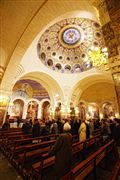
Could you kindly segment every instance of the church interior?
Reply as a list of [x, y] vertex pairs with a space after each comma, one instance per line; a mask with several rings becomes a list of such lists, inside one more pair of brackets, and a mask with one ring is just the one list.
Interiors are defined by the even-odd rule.
[[[12, 0], [0, 0], [1, 29], [0, 34], [0, 125], [0, 179], [11, 180], [21, 179], [30, 180], [61, 180], [80, 180], [84, 179], [91, 180], [114, 180], [120, 178], [120, 1], [118, 0], [26, 0], [22, 1]], [[72, 159], [71, 168], [59, 177], [53, 175], [57, 162], [55, 153], [53, 157], [48, 154], [49, 150], [56, 145], [62, 133], [61, 127], [66, 131], [66, 123], [70, 126], [69, 133], [72, 134]], [[22, 129], [25, 123], [32, 125], [27, 133]], [[82, 130], [82, 124], [85, 124], [85, 139], [80, 137]], [[40, 132], [36, 135], [38, 129], [33, 130], [37, 123], [39, 124]], [[109, 130], [107, 135], [105, 130], [106, 126]], [[3, 125], [7, 123], [6, 127]]]

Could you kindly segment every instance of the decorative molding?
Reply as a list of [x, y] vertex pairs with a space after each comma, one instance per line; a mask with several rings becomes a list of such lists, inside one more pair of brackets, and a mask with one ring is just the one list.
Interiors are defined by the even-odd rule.
[[19, 77], [19, 76], [25, 72], [25, 71], [22, 65], [20, 64], [19, 63], [16, 73], [15, 78]]

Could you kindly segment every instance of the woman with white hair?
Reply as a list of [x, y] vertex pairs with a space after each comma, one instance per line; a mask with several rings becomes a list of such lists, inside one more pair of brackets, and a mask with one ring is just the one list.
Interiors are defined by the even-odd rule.
[[69, 172], [71, 168], [72, 156], [72, 136], [69, 132], [71, 129], [70, 123], [66, 122], [63, 127], [63, 133], [61, 134], [60, 135], [55, 144], [49, 152], [50, 157], [51, 155], [55, 155], [55, 180], [59, 180], [62, 176]]

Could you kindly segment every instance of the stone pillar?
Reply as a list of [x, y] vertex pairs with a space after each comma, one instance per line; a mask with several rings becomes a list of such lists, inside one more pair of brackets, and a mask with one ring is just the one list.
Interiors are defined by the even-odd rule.
[[38, 105], [38, 113], [37, 118], [40, 119], [42, 118], [42, 108], [40, 102]]
[[7, 113], [8, 115], [8, 107], [9, 105], [11, 92], [9, 90], [9, 92], [5, 90], [0, 90], [0, 128], [1, 126], [5, 120], [6, 118]]
[[28, 103], [25, 103], [23, 108], [23, 112], [22, 119], [26, 119], [28, 106]]
[[114, 81], [116, 94], [118, 106], [119, 116], [120, 114], [120, 1], [118, 0], [100, 0], [102, 1], [97, 1], [95, 5], [99, 11], [100, 19], [102, 26], [103, 35], [105, 40], [106, 47], [108, 48], [109, 60], [109, 64], [112, 76]]

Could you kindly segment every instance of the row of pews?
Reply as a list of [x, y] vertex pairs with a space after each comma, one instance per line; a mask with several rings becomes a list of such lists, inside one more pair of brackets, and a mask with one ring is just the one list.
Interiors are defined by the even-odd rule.
[[[48, 172], [46, 170], [54, 166], [55, 161], [55, 157], [53, 156], [51, 157], [47, 154], [50, 149], [54, 144], [59, 135], [60, 134], [54, 135], [56, 134], [34, 138], [33, 139], [31, 134], [23, 134], [19, 129], [18, 131], [2, 132], [0, 132], [0, 148], [3, 153], [7, 158], [8, 160], [14, 167], [18, 173], [22, 178], [27, 180], [31, 179], [36, 180], [44, 179], [44, 172]], [[120, 163], [116, 149], [114, 140], [109, 141], [108, 143], [104, 145], [102, 139], [102, 135], [101, 137], [100, 131], [96, 131], [94, 137], [93, 137], [81, 142], [79, 142], [78, 137], [78, 135], [74, 135], [73, 138], [72, 150], [73, 154], [73, 162], [75, 161], [71, 170], [68, 174], [64, 176], [61, 180], [74, 180], [83, 179], [89, 175], [91, 173], [95, 174], [94, 175], [94, 179], [97, 179], [97, 175], [96, 168], [101, 162], [105, 158], [107, 162], [107, 158], [111, 152], [118, 160], [117, 160], [114, 167], [115, 169], [113, 173], [112, 171], [111, 179], [113, 180], [112, 177], [115, 178], [113, 176], [117, 177], [118, 173], [119, 173]]]
[[[106, 166], [108, 162], [106, 161], [108, 160], [107, 157], [108, 157], [110, 153], [111, 154], [115, 156], [115, 158], [118, 158], [116, 153], [115, 150], [115, 144], [114, 140], [112, 140], [110, 141], [103, 146], [101, 147], [95, 152], [90, 156], [74, 167], [72, 168], [70, 172], [60, 179], [63, 180], [81, 180], [87, 178], [89, 174], [93, 173], [92, 179], [97, 179], [97, 167], [101, 162], [104, 158], [106, 160], [105, 162], [105, 166]], [[117, 179], [117, 173], [118, 173], [116, 170], [116, 175], [114, 172], [114, 178], [113, 177], [113, 173], [112, 175], [109, 179], [115, 179], [113, 180]], [[115, 164], [115, 167], [117, 164], [117, 168], [119, 167], [120, 169], [119, 162], [120, 164], [120, 160], [119, 158]], [[113, 172], [115, 168], [114, 167], [112, 172]]]

